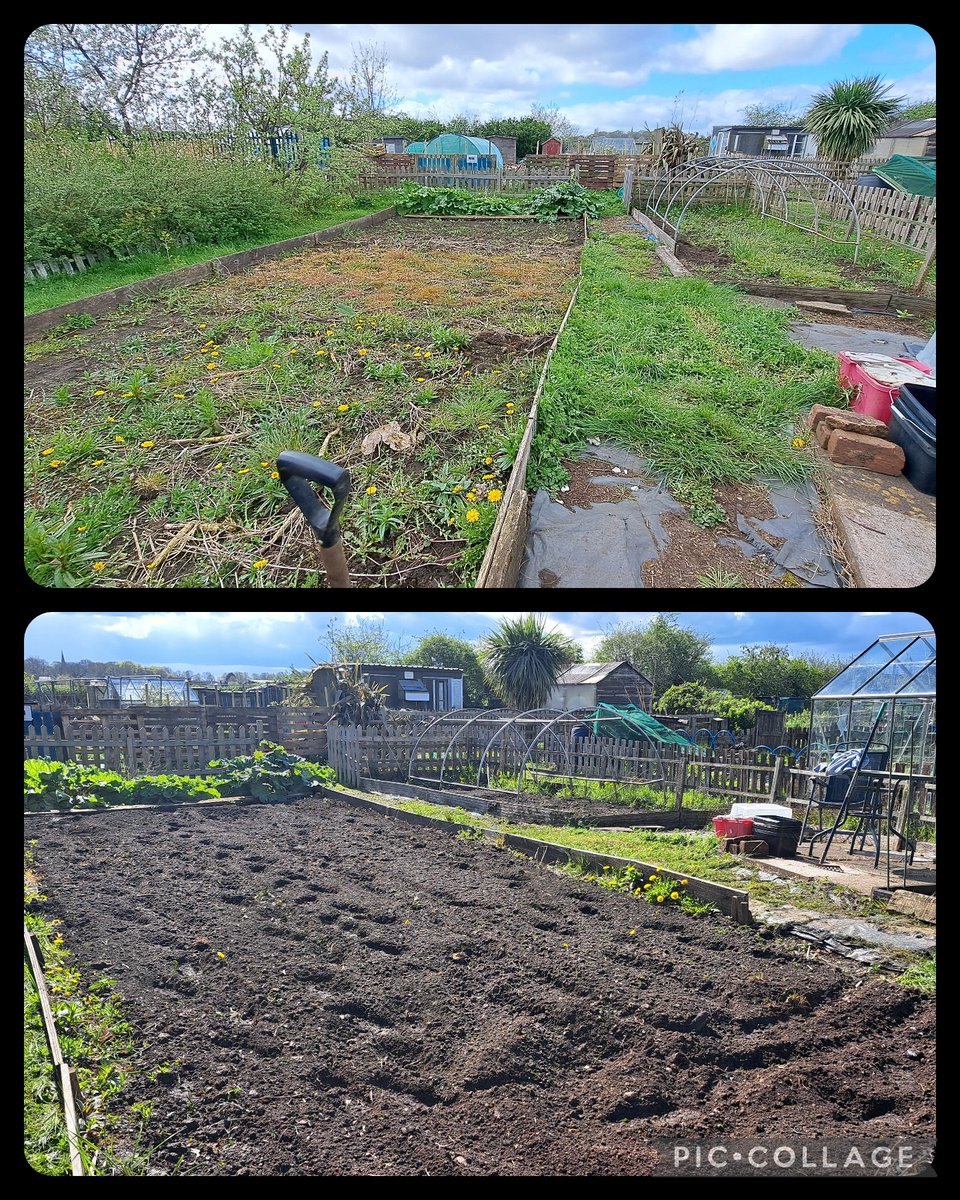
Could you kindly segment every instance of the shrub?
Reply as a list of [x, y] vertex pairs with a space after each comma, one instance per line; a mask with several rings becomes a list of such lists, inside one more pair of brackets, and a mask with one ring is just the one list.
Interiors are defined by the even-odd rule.
[[324, 783], [333, 783], [336, 775], [331, 768], [319, 766], [273, 743], [263, 742], [261, 748], [252, 755], [211, 762], [210, 766], [223, 772], [219, 782], [221, 795], [247, 797], [252, 801], [276, 802]]

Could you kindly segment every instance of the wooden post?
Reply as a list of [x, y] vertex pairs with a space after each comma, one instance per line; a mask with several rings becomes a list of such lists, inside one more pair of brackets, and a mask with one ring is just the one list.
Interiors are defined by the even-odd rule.
[[775, 759], [769, 798], [771, 802], [775, 802], [779, 785], [781, 772], [783, 764], [783, 755], [777, 754]]
[[687, 775], [688, 763], [688, 759], [685, 755], [679, 759], [679, 771], [676, 794], [676, 811], [677, 829], [681, 829], [682, 823], [683, 794]]
[[914, 285], [917, 289], [921, 288], [926, 278], [936, 254], [936, 227], [934, 226], [931, 231], [927, 247], [927, 253]]

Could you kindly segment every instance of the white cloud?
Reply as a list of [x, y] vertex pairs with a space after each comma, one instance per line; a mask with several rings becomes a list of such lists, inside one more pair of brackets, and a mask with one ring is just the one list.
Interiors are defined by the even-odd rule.
[[661, 51], [657, 63], [660, 69], [704, 73], [725, 70], [744, 70], [819, 63], [839, 52], [849, 41], [860, 33], [862, 25], [800, 24], [752, 24], [719, 24], [688, 41], [667, 47]]
[[745, 612], [733, 612], [733, 616], [739, 621], [744, 619], [748, 614]]
[[343, 612], [344, 622], [346, 627], [359, 627], [363, 621], [379, 621], [384, 620], [385, 614], [381, 612], [369, 612], [365, 613], [351, 612]]
[[100, 627], [103, 631], [138, 640], [143, 640], [159, 634], [175, 633], [186, 640], [198, 640], [228, 631], [234, 638], [265, 638], [274, 634], [278, 627], [308, 623], [308, 614], [301, 612], [262, 612], [258, 613], [238, 612], [169, 612], [107, 618]]

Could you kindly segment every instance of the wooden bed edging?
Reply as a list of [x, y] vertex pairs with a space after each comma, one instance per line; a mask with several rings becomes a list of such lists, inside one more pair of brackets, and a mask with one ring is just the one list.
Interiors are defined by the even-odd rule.
[[59, 324], [69, 316], [75, 314], [101, 315], [141, 297], [160, 291], [226, 275], [239, 273], [261, 262], [335, 239], [351, 229], [380, 224], [397, 214], [393, 207], [298, 237], [216, 258], [81, 299], [24, 317], [24, 342]]
[[[785, 299], [789, 301], [806, 300], [846, 304], [851, 307], [883, 310], [885, 312], [908, 311], [920, 317], [936, 318], [936, 299], [891, 291], [859, 291], [851, 289], [818, 287], [747, 281], [707, 280], [714, 283], [732, 287], [747, 294]], [[631, 215], [635, 221], [657, 235], [654, 249], [675, 276], [708, 277], [695, 275], [676, 258], [674, 239], [656, 218], [633, 208]]]
[[[582, 280], [582, 265], [578, 279], [563, 319], [547, 353], [519, 448], [504, 493], [496, 521], [477, 577], [476, 588], [513, 588], [517, 584], [525, 548], [528, 519], [528, 494], [526, 488], [526, 476], [533, 439], [536, 432], [538, 403], [545, 385], [548, 369], [577, 297]], [[584, 245], [586, 238], [586, 220], [584, 216]]]
[[458, 832], [466, 830], [481, 833], [485, 839], [498, 845], [519, 850], [539, 862], [573, 862], [603, 867], [607, 865], [621, 869], [631, 866], [639, 868], [645, 873], [658, 873], [673, 879], [687, 878], [686, 890], [694, 897], [714, 905], [737, 923], [752, 924], [748, 892], [690, 876], [656, 868], [653, 864], [558, 844], [438, 817], [408, 812], [353, 791], [325, 786], [321, 792], [327, 798], [338, 800], [412, 824]]
[[76, 1109], [75, 1074], [64, 1059], [57, 1032], [50, 998], [43, 972], [41, 951], [36, 936], [23, 925], [24, 944], [39, 1000], [46, 1038], [61, 1095], [72, 1176], [84, 1176], [84, 1170], [79, 1148], [79, 1135]]

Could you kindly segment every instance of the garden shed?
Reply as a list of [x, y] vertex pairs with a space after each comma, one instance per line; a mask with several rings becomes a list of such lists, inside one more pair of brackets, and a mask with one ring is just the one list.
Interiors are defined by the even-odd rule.
[[549, 707], [565, 711], [580, 709], [594, 710], [601, 703], [617, 705], [634, 705], [648, 711], [652, 703], [653, 683], [628, 661], [574, 664], [562, 673], [548, 701]]

